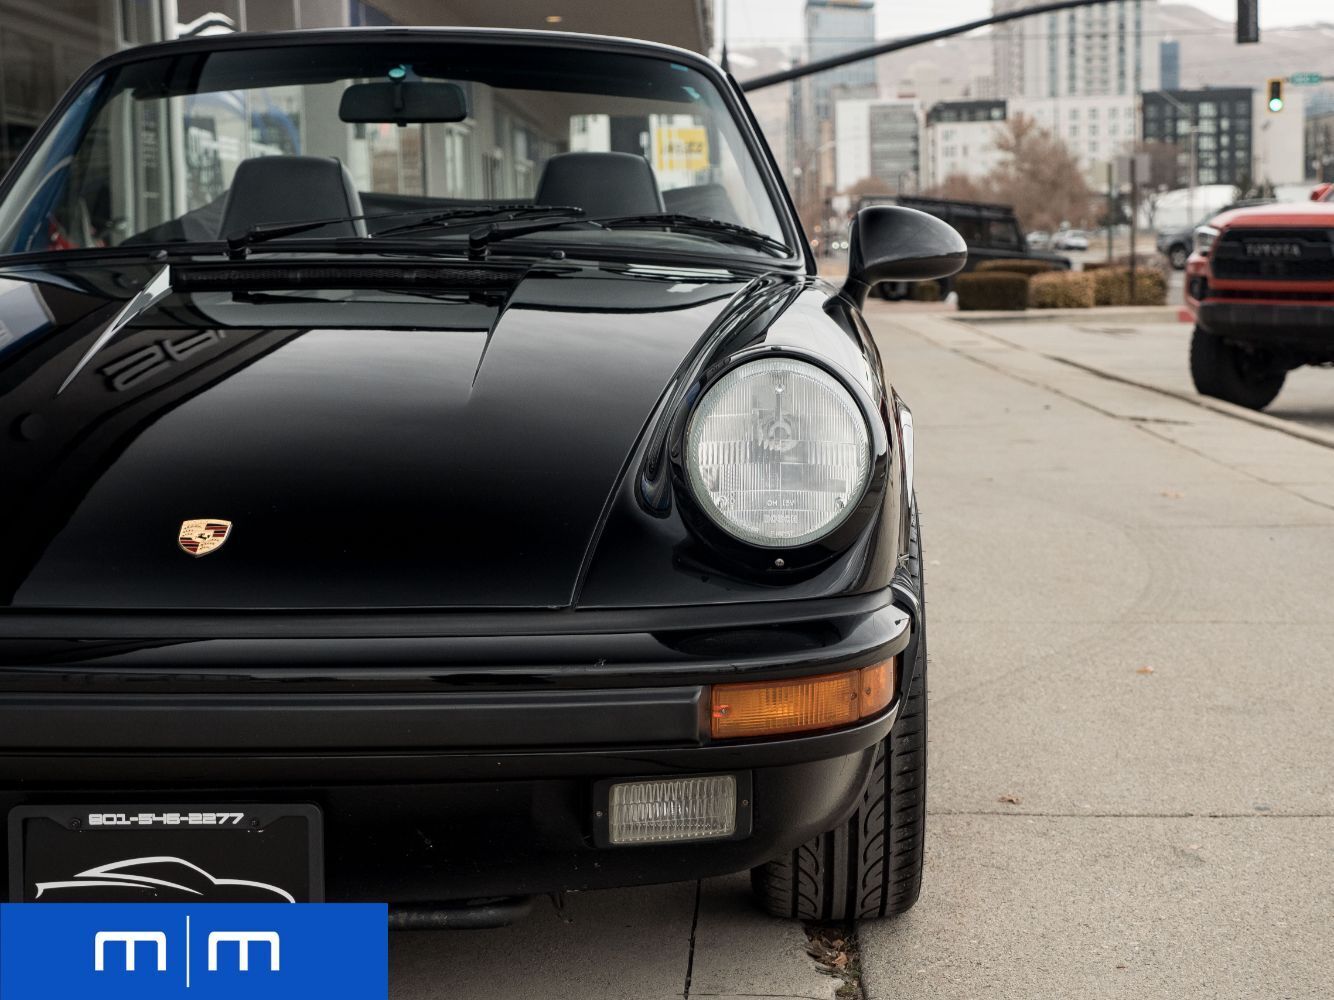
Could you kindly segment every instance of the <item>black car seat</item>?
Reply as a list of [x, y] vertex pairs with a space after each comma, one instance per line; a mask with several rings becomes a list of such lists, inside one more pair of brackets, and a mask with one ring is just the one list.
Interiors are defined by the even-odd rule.
[[664, 192], [664, 201], [668, 211], [673, 213], [713, 219], [734, 224], [744, 224], [722, 184], [713, 183], [678, 188]]
[[663, 199], [651, 166], [643, 156], [616, 152], [573, 152], [553, 156], [548, 161], [540, 178], [534, 200], [537, 205], [582, 207], [590, 218], [605, 218], [663, 213]]
[[[361, 216], [363, 211], [359, 195], [345, 166], [335, 157], [277, 155], [245, 159], [239, 164], [226, 199], [219, 234], [222, 238], [241, 234], [256, 224], [310, 221], [341, 216]], [[366, 236], [365, 222], [358, 220], [334, 223], [299, 234], [301, 238]]]

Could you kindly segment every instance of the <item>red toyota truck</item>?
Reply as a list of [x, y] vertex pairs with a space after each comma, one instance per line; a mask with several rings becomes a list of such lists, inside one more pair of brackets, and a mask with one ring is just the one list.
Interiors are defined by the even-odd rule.
[[1254, 409], [1262, 409], [1275, 399], [1289, 370], [1305, 365], [1334, 364], [1334, 184], [1322, 183], [1313, 190], [1310, 204], [1276, 204], [1226, 211], [1195, 232], [1195, 249], [1187, 263], [1182, 320], [1195, 323], [1190, 355], [1192, 378], [1198, 392]]

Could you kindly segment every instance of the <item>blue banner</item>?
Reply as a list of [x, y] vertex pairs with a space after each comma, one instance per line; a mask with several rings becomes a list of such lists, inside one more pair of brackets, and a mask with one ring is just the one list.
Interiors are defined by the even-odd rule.
[[312, 996], [388, 1000], [387, 907], [382, 904], [27, 904], [0, 904], [0, 1000], [38, 1000], [45, 997], [97, 996], [99, 1000], [176, 998], [265, 1000]]

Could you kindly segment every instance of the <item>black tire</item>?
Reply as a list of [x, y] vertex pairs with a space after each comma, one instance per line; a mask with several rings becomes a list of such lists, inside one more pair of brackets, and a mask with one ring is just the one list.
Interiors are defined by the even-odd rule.
[[923, 611], [911, 651], [914, 663], [906, 701], [890, 735], [877, 747], [873, 773], [858, 808], [843, 824], [797, 847], [792, 853], [751, 870], [752, 888], [758, 903], [773, 916], [819, 921], [863, 920], [894, 916], [910, 909], [920, 894], [924, 851], [927, 738], [926, 672], [927, 654], [920, 542], [917, 519], [914, 512], [910, 550], [910, 567]]
[[1287, 371], [1267, 352], [1251, 349], [1196, 327], [1191, 342], [1190, 365], [1193, 382], [1200, 393], [1256, 410], [1262, 409], [1274, 400], [1284, 384]]
[[1171, 266], [1176, 270], [1184, 270], [1190, 253], [1189, 248], [1181, 244], [1174, 244], [1169, 249], [1168, 256]]

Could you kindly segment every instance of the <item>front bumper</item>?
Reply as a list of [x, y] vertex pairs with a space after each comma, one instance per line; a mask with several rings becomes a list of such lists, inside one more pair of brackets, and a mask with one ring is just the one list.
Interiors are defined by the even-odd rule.
[[[838, 823], [853, 809], [869, 777], [875, 745], [887, 735], [899, 708], [837, 731], [763, 740], [714, 742], [708, 736], [708, 686], [713, 683], [828, 673], [894, 658], [911, 669], [915, 608], [909, 595], [887, 591], [864, 597], [758, 606], [637, 612], [557, 613], [505, 617], [478, 615], [445, 623], [408, 615], [359, 623], [351, 617], [309, 622], [232, 620], [230, 637], [183, 639], [193, 624], [179, 619], [63, 622], [59, 641], [42, 617], [7, 618], [0, 646], [0, 813], [24, 803], [230, 801], [313, 802], [324, 812], [327, 898], [415, 903], [667, 881], [743, 870], [781, 853]], [[735, 841], [599, 849], [594, 840], [593, 789], [599, 780], [744, 771], [752, 786], [751, 835]], [[113, 626], [134, 635], [107, 637]]]
[[1318, 351], [1334, 355], [1334, 299], [1328, 302], [1282, 302], [1206, 299], [1196, 306], [1197, 323], [1210, 333], [1233, 340], [1263, 346]]

